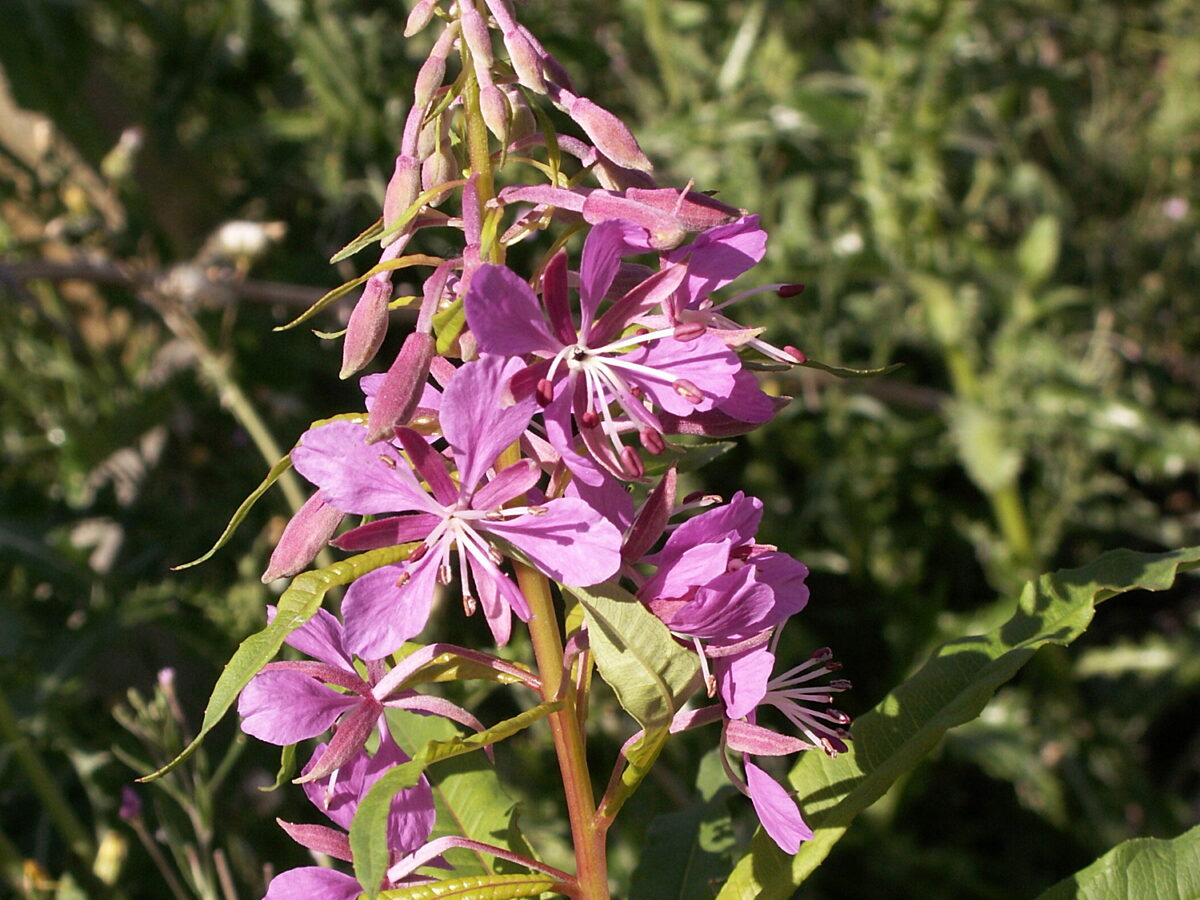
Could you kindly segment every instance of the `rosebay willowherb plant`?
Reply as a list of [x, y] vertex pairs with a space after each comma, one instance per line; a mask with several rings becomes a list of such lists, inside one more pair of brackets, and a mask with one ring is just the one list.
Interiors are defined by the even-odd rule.
[[[784, 896], [822, 857], [849, 821], [933, 746], [945, 729], [972, 716], [1039, 643], [1065, 642], [1082, 630], [1095, 600], [1135, 583], [1158, 587], [1194, 556], [1121, 558], [1059, 592], [1049, 584], [1018, 610], [1022, 628], [947, 650], [859, 724], [853, 751], [848, 716], [831, 705], [848, 686], [827, 648], [799, 662], [777, 659], [780, 631], [809, 601], [804, 563], [756, 539], [763, 503], [752, 497], [678, 496], [678, 473], [709, 455], [702, 442], [766, 426], [787, 400], [762, 391], [754, 370], [814, 364], [793, 347], [777, 347], [730, 309], [740, 297], [761, 291], [792, 298], [801, 287], [783, 283], [717, 297], [763, 258], [768, 240], [756, 217], [692, 188], [661, 186], [632, 132], [617, 116], [576, 92], [565, 69], [517, 19], [507, 0], [419, 0], [405, 34], [438, 30], [421, 70], [380, 219], [335, 258], [380, 245], [380, 263], [316, 303], [295, 325], [361, 286], [344, 334], [342, 378], [360, 372], [382, 348], [392, 308], [416, 306], [416, 324], [385, 373], [362, 378], [365, 410], [316, 422], [268, 478], [268, 485], [290, 464], [316, 488], [281, 536], [263, 580], [295, 576], [261, 632], [244, 642], [217, 685], [200, 736], [236, 701], [244, 732], [286, 749], [328, 733], [295, 780], [331, 824], [279, 823], [297, 843], [346, 866], [285, 870], [269, 883], [267, 898], [439, 897], [512, 898], [555, 893], [588, 900], [610, 896], [605, 839], [625, 801], [639, 788], [672, 734], [709, 725], [727, 779], [749, 799], [763, 829], [724, 886], [722, 896]], [[547, 865], [518, 833], [451, 833], [440, 820], [432, 784], [440, 762], [548, 726], [559, 764], [575, 858], [574, 873]], [[597, 798], [584, 745], [594, 673], [608, 683], [631, 720], [603, 793]], [[422, 642], [434, 604], [446, 600], [484, 618], [497, 647], [526, 627], [534, 659], [514, 662], [486, 648]], [[526, 712], [494, 725], [432, 691], [433, 682], [485, 678], [527, 695]], [[393, 709], [454, 723], [456, 736], [401, 746], [392, 731]], [[419, 295], [397, 297], [393, 278], [404, 268], [425, 273]], [[801, 760], [783, 785], [760, 760], [798, 754]], [[452, 255], [408, 253], [411, 244], [433, 229]], [[329, 545], [353, 555], [328, 567], [305, 571]], [[347, 586], [337, 617], [320, 606], [333, 585]], [[452, 851], [465, 850], [489, 864], [457, 872]], [[790, 726], [785, 733], [758, 721], [765, 707]], [[285, 642], [305, 658], [271, 662]]]

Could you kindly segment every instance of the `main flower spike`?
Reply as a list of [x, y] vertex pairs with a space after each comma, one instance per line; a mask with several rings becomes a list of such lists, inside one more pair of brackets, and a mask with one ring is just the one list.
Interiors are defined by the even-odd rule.
[[461, 367], [443, 394], [440, 416], [441, 430], [451, 450], [459, 481], [455, 484], [441, 458], [421, 435], [407, 428], [397, 429], [397, 442], [366, 443], [366, 426], [340, 420], [306, 432], [292, 457], [297, 470], [321, 489], [328, 502], [342, 512], [364, 515], [396, 513], [343, 534], [333, 543], [344, 550], [360, 550], [415, 541], [422, 543], [403, 564], [384, 566], [351, 583], [342, 604], [347, 646], [364, 659], [379, 659], [420, 633], [429, 617], [436, 585], [451, 582], [450, 554], [456, 552], [464, 606], [471, 613], [479, 602], [498, 643], [506, 643], [511, 629], [510, 611], [525, 621], [531, 612], [523, 595], [498, 567], [511, 546], [561, 583], [582, 586], [597, 584], [614, 574], [620, 565], [620, 533], [605, 518], [577, 499], [561, 498], [532, 506], [505, 506], [536, 486], [542, 473], [532, 461], [522, 461], [486, 477], [500, 453], [520, 437], [533, 413], [532, 400], [503, 405], [508, 382], [521, 363], [491, 356]]

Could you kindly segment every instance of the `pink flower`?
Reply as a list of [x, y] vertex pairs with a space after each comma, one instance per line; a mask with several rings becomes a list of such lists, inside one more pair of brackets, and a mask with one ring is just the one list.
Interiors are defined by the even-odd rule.
[[564, 497], [537, 506], [511, 507], [504, 505], [533, 488], [542, 474], [535, 463], [527, 459], [487, 476], [499, 454], [523, 434], [533, 409], [532, 399], [503, 405], [508, 382], [521, 364], [492, 356], [461, 367], [445, 390], [440, 406], [440, 424], [458, 471], [458, 483], [451, 479], [441, 458], [421, 435], [405, 427], [395, 430], [399, 447], [389, 441], [367, 445], [365, 426], [339, 420], [306, 432], [292, 458], [298, 471], [321, 488], [328, 503], [347, 513], [378, 515], [398, 512], [340, 535], [334, 545], [352, 551], [416, 541], [422, 542], [405, 563], [382, 567], [352, 582], [342, 603], [347, 647], [367, 660], [381, 658], [424, 629], [437, 583], [449, 584], [451, 554], [457, 555], [464, 603], [470, 613], [478, 601], [499, 644], [508, 641], [511, 611], [526, 620], [530, 610], [520, 590], [498, 569], [509, 544], [557, 581], [578, 586], [593, 585], [610, 577], [619, 567], [620, 536], [615, 527], [581, 501]]

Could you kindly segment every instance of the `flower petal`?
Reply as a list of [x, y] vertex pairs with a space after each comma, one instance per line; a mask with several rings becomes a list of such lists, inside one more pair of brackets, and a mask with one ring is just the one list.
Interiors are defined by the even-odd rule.
[[470, 495], [502, 451], [517, 440], [528, 425], [536, 405], [533, 396], [504, 405], [509, 379], [525, 366], [520, 360], [486, 355], [462, 366], [444, 393], [441, 414], [441, 422], [443, 433], [454, 454], [464, 495]]
[[550, 332], [536, 297], [527, 283], [507, 267], [483, 263], [474, 274], [464, 300], [464, 312], [470, 329], [483, 353], [511, 356], [521, 356], [531, 353], [554, 355], [563, 345]]
[[[403, 643], [419, 634], [427, 622], [432, 603], [438, 569], [445, 559], [446, 547], [440, 543], [414, 564], [384, 566], [359, 578], [350, 584], [342, 603], [346, 645], [363, 659], [379, 659], [398, 649]], [[409, 578], [398, 587], [397, 582], [406, 574]]]
[[545, 504], [545, 512], [539, 515], [524, 515], [510, 520], [482, 523], [479, 529], [496, 535], [508, 541], [520, 550], [539, 568], [560, 583], [577, 586], [590, 586], [605, 580], [615, 574], [620, 565], [621, 535], [613, 524], [581, 501], [569, 498], [561, 498]]
[[322, 489], [327, 502], [346, 513], [373, 514], [413, 510], [437, 512], [439, 508], [415, 479], [409, 466], [389, 443], [369, 445], [365, 442], [366, 430], [364, 426], [344, 421], [336, 421], [305, 432], [298, 447], [291, 454], [294, 466], [306, 478]]
[[764, 771], [747, 760], [745, 764], [746, 779], [750, 797], [763, 828], [785, 853], [792, 855], [797, 853], [802, 842], [812, 839], [814, 833], [804, 822], [799, 809], [791, 796]]
[[328, 868], [310, 866], [285, 871], [272, 879], [263, 900], [356, 900], [363, 892], [356, 877]]
[[276, 670], [260, 672], [246, 686], [239, 697], [238, 710], [243, 719], [241, 726], [243, 731], [266, 742], [282, 746], [319, 735], [330, 728], [340, 715], [362, 702], [358, 697], [339, 693], [300, 673]]

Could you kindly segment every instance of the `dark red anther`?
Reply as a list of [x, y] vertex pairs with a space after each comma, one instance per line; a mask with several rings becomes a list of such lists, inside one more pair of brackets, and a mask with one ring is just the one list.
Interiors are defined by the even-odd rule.
[[644, 466], [636, 451], [632, 447], [626, 446], [621, 449], [620, 458], [623, 469], [632, 477], [639, 478], [644, 475]]
[[596, 412], [587, 409], [580, 417], [580, 424], [586, 428], [594, 428], [598, 426], [600, 421], [599, 417]]
[[796, 296], [803, 292], [806, 286], [803, 284], [793, 283], [783, 285], [777, 289], [777, 295], [782, 298], [787, 298]]
[[642, 445], [649, 453], [656, 456], [661, 454], [665, 448], [665, 443], [661, 435], [656, 431], [650, 428], [644, 428], [639, 431], [639, 438]]
[[538, 403], [543, 407], [548, 406], [551, 402], [553, 398], [553, 383], [545, 378], [541, 378], [538, 382], [535, 389], [535, 395]]
[[694, 321], [690, 322], [682, 322], [677, 324], [674, 329], [673, 336], [677, 341], [686, 342], [695, 340], [704, 335], [707, 330], [706, 326], [701, 322]]
[[805, 354], [797, 348], [791, 345], [784, 347], [784, 351], [795, 359], [797, 363], [802, 364], [808, 359]]

